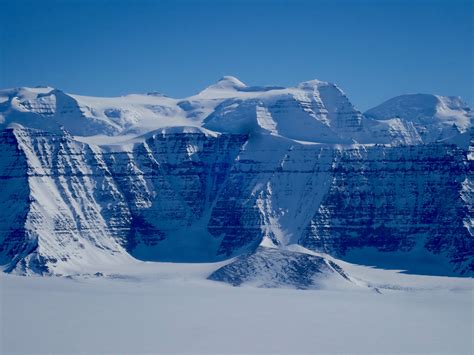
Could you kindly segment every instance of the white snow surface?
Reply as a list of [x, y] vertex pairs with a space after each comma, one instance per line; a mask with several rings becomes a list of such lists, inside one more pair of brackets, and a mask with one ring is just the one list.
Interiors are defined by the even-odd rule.
[[0, 273], [0, 354], [56, 353], [127, 354], [149, 353], [166, 354], [181, 353], [192, 354], [231, 353], [254, 354], [259, 353], [288, 354], [309, 353], [313, 354], [344, 353], [358, 354], [381, 353], [472, 354], [474, 349], [472, 341], [473, 325], [473, 285], [471, 279], [406, 275], [344, 263], [344, 268], [349, 269], [361, 281], [378, 287], [379, 293], [370, 288], [325, 289], [316, 291], [300, 291], [288, 289], [265, 289], [249, 287], [234, 288], [226, 284], [205, 280], [206, 276], [222, 264], [142, 263], [103, 277], [22, 277]]
[[96, 97], [68, 94], [50, 87], [8, 89], [0, 90], [0, 125], [17, 123], [27, 127], [50, 131], [67, 130], [78, 140], [99, 145], [127, 146], [126, 142], [160, 128], [181, 126], [202, 127], [215, 132], [242, 133], [262, 132], [304, 142], [340, 144], [362, 143], [367, 144], [419, 144], [452, 137], [465, 132], [472, 126], [472, 112], [459, 98], [423, 94], [399, 96], [367, 112], [365, 116], [355, 108], [341, 89], [336, 84], [315, 80], [308, 81], [289, 88], [274, 86], [258, 87], [248, 86], [233, 76], [226, 76], [192, 97], [177, 99], [154, 93], [128, 95], [120, 97]]
[[365, 113], [367, 117], [373, 118], [382, 122], [388, 122], [396, 118], [409, 123], [414, 126], [424, 141], [433, 141], [447, 139], [457, 135], [456, 133], [465, 133], [471, 128], [474, 117], [471, 108], [458, 97], [452, 96], [444, 96], [428, 94], [409, 94], [395, 97], [369, 110]]

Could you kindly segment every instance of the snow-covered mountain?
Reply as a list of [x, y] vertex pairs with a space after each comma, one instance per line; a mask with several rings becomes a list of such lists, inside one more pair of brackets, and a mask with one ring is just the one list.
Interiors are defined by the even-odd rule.
[[474, 115], [470, 108], [458, 97], [448, 97], [436, 95], [424, 94], [412, 94], [410, 95], [404, 95], [393, 98], [372, 109], [368, 110], [365, 114], [368, 117], [383, 121], [389, 121], [396, 119], [411, 123], [415, 126], [418, 133], [424, 142], [438, 141], [454, 137], [459, 133], [467, 133], [472, 126], [472, 122]]
[[313, 80], [290, 88], [274, 87], [249, 87], [234, 77], [225, 77], [215, 84], [188, 98], [176, 99], [157, 94], [132, 95], [116, 98], [95, 98], [68, 94], [52, 88], [21, 88], [0, 91], [0, 178], [4, 184], [0, 194], [0, 255], [6, 271], [20, 273], [60, 274], [97, 273], [103, 269], [138, 261], [209, 262], [238, 258], [210, 276], [233, 284], [250, 283], [265, 286], [289, 285], [299, 288], [317, 287], [323, 279], [350, 283], [350, 278], [337, 263], [337, 258], [359, 263], [429, 274], [474, 274], [474, 224], [472, 166], [472, 111], [458, 99], [429, 95], [407, 95], [395, 98], [363, 114], [352, 105], [347, 97], [335, 84]]
[[358, 143], [409, 144], [426, 143], [451, 137], [469, 130], [473, 115], [469, 108], [458, 98], [451, 98], [432, 95], [406, 95], [395, 98], [367, 112], [365, 116], [352, 105], [345, 94], [334, 84], [313, 80], [289, 88], [275, 87], [250, 87], [233, 77], [227, 76], [195, 95], [184, 99], [175, 99], [154, 93], [111, 98], [102, 98], [73, 95], [49, 87], [27, 88], [0, 90], [0, 124], [6, 126], [11, 123], [17, 123], [26, 127], [57, 132], [63, 129], [75, 136], [88, 137], [93, 136], [98, 137], [97, 142], [102, 143], [115, 141], [104, 137], [133, 137], [159, 128], [179, 126], [202, 127], [218, 132], [238, 134], [260, 132], [308, 142], [341, 144]]

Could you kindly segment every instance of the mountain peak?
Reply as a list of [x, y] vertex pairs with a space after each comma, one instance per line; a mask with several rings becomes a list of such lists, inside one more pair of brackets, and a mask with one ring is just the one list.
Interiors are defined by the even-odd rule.
[[209, 86], [200, 92], [197, 96], [204, 97], [215, 97], [215, 95], [221, 96], [222, 95], [226, 96], [233, 95], [233, 93], [244, 89], [248, 86], [242, 82], [234, 76], [224, 76], [213, 84]]
[[464, 103], [460, 97], [452, 96], [443, 96], [437, 95], [416, 93], [418, 94], [407, 94], [394, 97], [375, 107], [367, 111], [365, 115], [379, 119], [388, 119], [394, 117], [401, 117], [408, 120], [430, 119], [441, 116], [454, 116], [468, 114], [471, 109]]
[[245, 84], [237, 78], [233, 76], [224, 76], [214, 84], [207, 88], [210, 89], [210, 88], [215, 89], [236, 90], [238, 89], [247, 87], [246, 86], [246, 84]]
[[424, 142], [436, 141], [450, 139], [469, 130], [472, 125], [472, 121], [474, 117], [470, 108], [459, 97], [453, 96], [444, 96], [428, 94], [405, 94], [390, 99], [366, 112], [365, 116], [371, 119], [382, 121], [388, 121], [394, 118], [398, 118], [414, 126], [420, 132]]
[[314, 80], [305, 81], [298, 84], [297, 87], [304, 90], [313, 90], [320, 86], [329, 86], [327, 85], [335, 86], [334, 84], [324, 81], [316, 80], [318, 79], [312, 79]]

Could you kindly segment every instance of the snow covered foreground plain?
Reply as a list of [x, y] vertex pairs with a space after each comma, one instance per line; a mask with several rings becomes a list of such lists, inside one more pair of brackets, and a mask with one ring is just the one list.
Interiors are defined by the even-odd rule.
[[1, 354], [30, 353], [121, 353], [289, 353], [382, 353], [473, 354], [473, 279], [411, 275], [343, 263], [344, 267], [360, 281], [373, 287], [329, 287], [319, 290], [270, 289], [250, 287], [236, 287], [204, 279], [221, 264], [143, 263], [135, 268], [127, 268], [127, 274], [111, 274], [106, 277], [23, 277], [0, 273], [0, 311], [1, 315], [0, 350]]

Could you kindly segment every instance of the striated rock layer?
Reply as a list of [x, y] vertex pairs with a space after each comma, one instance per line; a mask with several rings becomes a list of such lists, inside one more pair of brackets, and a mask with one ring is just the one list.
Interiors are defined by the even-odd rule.
[[65, 274], [78, 272], [86, 266], [112, 265], [137, 259], [188, 262], [216, 261], [251, 252], [264, 241], [277, 247], [299, 244], [313, 251], [326, 253], [342, 259], [417, 272], [468, 275], [474, 272], [472, 162], [467, 150], [445, 142], [413, 146], [374, 146], [360, 145], [340, 146], [300, 143], [293, 140], [268, 134], [213, 134], [198, 128], [188, 129], [158, 130], [126, 149], [115, 150], [110, 146], [100, 147], [76, 141], [66, 133], [53, 133], [17, 127], [0, 131], [0, 177], [2, 181], [0, 229], [0, 252], [7, 271], [22, 273]]

